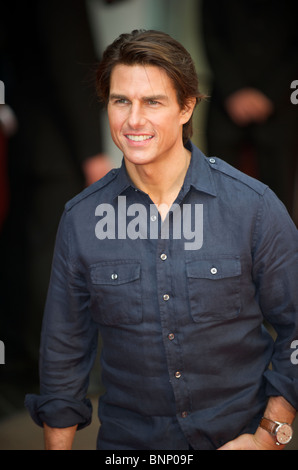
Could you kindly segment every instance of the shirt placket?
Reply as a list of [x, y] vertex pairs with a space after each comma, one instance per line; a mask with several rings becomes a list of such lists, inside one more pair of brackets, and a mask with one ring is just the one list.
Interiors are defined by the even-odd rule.
[[[171, 247], [173, 240], [159, 238], [157, 242], [157, 254], [156, 265], [159, 307], [163, 339], [170, 381], [172, 386], [175, 398], [177, 417], [185, 433], [187, 434], [187, 423], [185, 422], [191, 411], [191, 404], [190, 395], [185, 374], [183, 355], [183, 349], [181, 343], [181, 333], [178, 328], [179, 323], [177, 317], [179, 314], [176, 307], [173, 278], [184, 274], [178, 271], [173, 272], [173, 264]], [[183, 250], [183, 244], [181, 240], [181, 250]]]

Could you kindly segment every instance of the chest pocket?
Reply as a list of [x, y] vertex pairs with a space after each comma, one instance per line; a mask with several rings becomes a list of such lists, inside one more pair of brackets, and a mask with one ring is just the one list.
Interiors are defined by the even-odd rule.
[[195, 322], [205, 322], [203, 321], [230, 319], [237, 317], [240, 311], [241, 304], [240, 295], [240, 284], [241, 266], [240, 259], [236, 257], [221, 257], [223, 258], [197, 260], [187, 263], [186, 268], [191, 314]]
[[141, 281], [141, 270], [140, 263], [135, 261], [106, 261], [95, 264], [90, 267], [91, 290], [91, 309], [94, 320], [104, 325], [131, 324], [136, 324], [142, 321]]

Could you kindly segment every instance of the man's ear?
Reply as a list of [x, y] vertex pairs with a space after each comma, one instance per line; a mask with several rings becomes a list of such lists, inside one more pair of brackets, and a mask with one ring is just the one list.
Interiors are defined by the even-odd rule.
[[194, 109], [196, 105], [196, 98], [194, 97], [192, 97], [188, 99], [183, 108], [182, 111], [183, 124], [187, 123], [191, 117], [193, 113]]

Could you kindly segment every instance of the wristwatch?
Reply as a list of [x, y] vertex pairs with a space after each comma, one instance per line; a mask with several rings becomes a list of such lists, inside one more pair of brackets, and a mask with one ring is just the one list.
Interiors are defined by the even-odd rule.
[[279, 445], [285, 445], [289, 443], [293, 436], [293, 429], [291, 425], [287, 423], [283, 423], [271, 420], [267, 418], [263, 417], [260, 422], [260, 427], [264, 429], [271, 434], [276, 437], [276, 444]]

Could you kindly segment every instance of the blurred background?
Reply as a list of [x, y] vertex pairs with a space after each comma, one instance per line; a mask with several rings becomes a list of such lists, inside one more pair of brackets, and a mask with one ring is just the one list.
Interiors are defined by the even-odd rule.
[[[119, 167], [122, 156], [111, 141], [106, 115], [98, 106], [94, 85], [96, 65], [105, 47], [121, 33], [141, 28], [162, 30], [176, 38], [189, 50], [197, 66], [201, 90], [209, 97], [196, 109], [193, 141], [206, 155], [216, 155], [269, 185], [280, 197], [298, 227], [298, 106], [293, 103], [291, 83], [298, 79], [298, 43], [294, 0], [225, 0], [99, 0], [11, 0], [0, 5], [0, 79], [5, 84], [5, 104], [0, 104], [0, 341], [6, 357], [0, 357], [0, 449], [42, 449], [42, 431], [34, 425], [23, 406], [24, 394], [38, 392], [38, 355], [40, 330], [57, 226], [66, 201], [114, 167]], [[95, 447], [98, 423], [96, 417], [90, 427], [76, 434], [75, 448], [86, 449]], [[89, 390], [95, 410], [97, 397], [102, 391], [96, 363]], [[298, 449], [298, 433], [288, 449]]]

